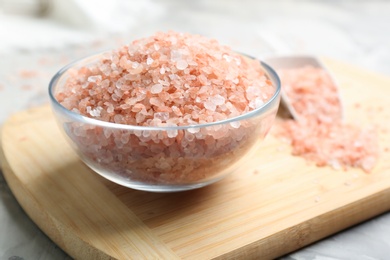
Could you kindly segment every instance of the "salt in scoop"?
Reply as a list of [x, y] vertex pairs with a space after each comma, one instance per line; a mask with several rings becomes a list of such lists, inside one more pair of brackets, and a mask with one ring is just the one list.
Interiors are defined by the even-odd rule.
[[[309, 67], [317, 69], [322, 69], [329, 77], [329, 78], [336, 89], [337, 95], [336, 99], [340, 108], [336, 116], [341, 120], [343, 119], [343, 109], [341, 98], [338, 89], [338, 85], [334, 78], [323, 63], [318, 59], [312, 56], [281, 56], [277, 57], [270, 57], [263, 60], [272, 67], [278, 73], [282, 72], [286, 70], [293, 70], [302, 68]], [[297, 110], [294, 106], [294, 102], [299, 102], [299, 100], [292, 100], [291, 97], [283, 86], [283, 82], [282, 81], [281, 99], [281, 103], [293, 119], [299, 120], [302, 116]]]

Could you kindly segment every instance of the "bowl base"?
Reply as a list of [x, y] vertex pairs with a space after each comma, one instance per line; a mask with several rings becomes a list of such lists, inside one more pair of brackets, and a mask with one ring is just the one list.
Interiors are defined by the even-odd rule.
[[112, 182], [122, 186], [137, 190], [150, 192], [163, 193], [178, 192], [191, 190], [201, 188], [207, 186], [216, 182], [226, 177], [228, 175], [223, 175], [216, 178], [210, 179], [206, 181], [202, 182], [186, 184], [174, 184], [154, 183], [146, 184], [148, 183], [143, 183], [124, 178], [125, 177], [116, 177], [111, 174], [107, 174], [102, 170], [92, 166], [85, 164], [92, 170], [104, 178]]

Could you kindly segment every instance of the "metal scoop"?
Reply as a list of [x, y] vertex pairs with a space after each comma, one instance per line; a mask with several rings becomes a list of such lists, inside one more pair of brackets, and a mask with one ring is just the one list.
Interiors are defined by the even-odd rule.
[[[277, 72], [282, 69], [295, 69], [300, 68], [306, 66], [311, 66], [317, 68], [321, 68], [326, 71], [329, 75], [333, 83], [338, 90], [338, 85], [337, 83], [327, 68], [316, 58], [312, 56], [281, 56], [279, 57], [273, 57], [262, 59], [269, 65]], [[292, 105], [292, 103], [289, 98], [283, 90], [283, 86], [282, 85], [281, 96], [281, 103], [287, 110], [292, 118], [299, 121], [299, 115]], [[338, 93], [338, 99], [342, 107], [342, 104], [339, 92]], [[340, 118], [343, 119], [343, 113], [341, 108], [341, 113]]]

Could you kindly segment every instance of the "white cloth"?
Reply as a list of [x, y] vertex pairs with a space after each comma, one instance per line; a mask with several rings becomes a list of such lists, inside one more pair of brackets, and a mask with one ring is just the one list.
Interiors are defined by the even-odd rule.
[[103, 0], [62, 0], [42, 1], [47, 2], [46, 11], [43, 16], [37, 16], [40, 14], [38, 2], [34, 4], [34, 0], [4, 0], [0, 6], [0, 53], [5, 52], [24, 50], [25, 51], [38, 50], [57, 49], [72, 45], [72, 46], [94, 41], [108, 34], [117, 33], [128, 33], [138, 24], [140, 20], [155, 19], [162, 13], [162, 7], [158, 4], [149, 0], [138, 1], [114, 0], [107, 1]]

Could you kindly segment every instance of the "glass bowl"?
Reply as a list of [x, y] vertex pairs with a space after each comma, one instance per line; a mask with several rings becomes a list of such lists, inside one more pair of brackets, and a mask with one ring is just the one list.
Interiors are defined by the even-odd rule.
[[206, 186], [219, 180], [236, 170], [244, 161], [250, 158], [252, 152], [259, 148], [259, 144], [264, 138], [273, 124], [280, 103], [280, 81], [274, 70], [265, 63], [261, 62], [262, 67], [275, 87], [275, 91], [272, 97], [260, 107], [249, 112], [236, 117], [210, 123], [186, 126], [164, 127], [149, 127], [112, 123], [90, 118], [71, 111], [60, 104], [56, 99], [56, 94], [64, 85], [71, 70], [91, 65], [98, 61], [102, 54], [97, 54], [92, 56], [79, 60], [61, 69], [52, 79], [49, 85], [49, 93], [53, 112], [60, 128], [73, 148], [87, 166], [108, 180], [127, 187], [140, 190], [156, 192], [169, 192], [189, 190]]

